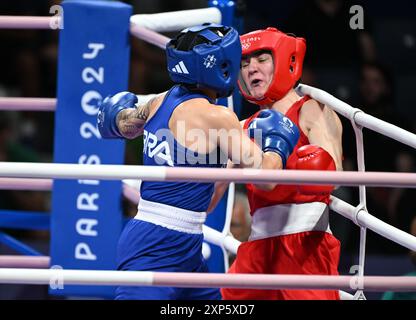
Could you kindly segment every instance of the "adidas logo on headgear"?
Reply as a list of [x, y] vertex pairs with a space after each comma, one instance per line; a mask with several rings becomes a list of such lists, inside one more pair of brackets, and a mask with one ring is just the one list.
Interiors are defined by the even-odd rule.
[[172, 71], [176, 73], [190, 74], [189, 73], [189, 72], [186, 67], [184, 63], [182, 62], [184, 61], [180, 61], [178, 64], [177, 63], [173, 69], [172, 67]]

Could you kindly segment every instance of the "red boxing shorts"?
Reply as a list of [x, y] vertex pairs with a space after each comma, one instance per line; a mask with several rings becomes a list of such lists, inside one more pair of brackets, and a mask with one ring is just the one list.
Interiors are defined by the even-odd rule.
[[[283, 274], [322, 275], [338, 275], [337, 267], [339, 262], [340, 248], [340, 242], [330, 233], [319, 231], [308, 231], [291, 234], [250, 241], [241, 244], [238, 250], [236, 259], [227, 273]], [[340, 299], [338, 290], [273, 290], [239, 289], [223, 288], [221, 291], [223, 299], [228, 300], [338, 300]]]

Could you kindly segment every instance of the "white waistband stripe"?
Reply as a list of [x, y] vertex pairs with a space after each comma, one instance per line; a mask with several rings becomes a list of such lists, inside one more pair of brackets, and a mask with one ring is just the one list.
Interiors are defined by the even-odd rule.
[[294, 204], [284, 204], [260, 208], [254, 213], [252, 221], [251, 234], [249, 240], [254, 240], [308, 231], [322, 231], [331, 232], [329, 228], [329, 210], [327, 204], [320, 202], [312, 202], [314, 203]]
[[176, 231], [193, 234], [202, 234], [202, 226], [206, 219], [206, 212], [197, 212], [163, 204], [140, 199], [138, 206], [138, 212], [134, 219], [145, 221], [156, 224]]

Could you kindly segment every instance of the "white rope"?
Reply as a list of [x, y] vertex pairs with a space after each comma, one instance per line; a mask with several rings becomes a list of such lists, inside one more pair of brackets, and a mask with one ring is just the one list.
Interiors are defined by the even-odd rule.
[[131, 24], [158, 32], [168, 32], [179, 31], [185, 28], [207, 22], [216, 23], [221, 23], [222, 17], [221, 12], [218, 8], [212, 7], [210, 8], [176, 11], [152, 14], [138, 14], [131, 16], [130, 20]]
[[336, 98], [330, 94], [320, 89], [309, 86], [308, 85], [300, 84], [297, 88], [302, 94], [309, 95], [314, 99], [326, 105], [350, 120], [361, 126], [377, 132], [398, 141], [410, 146], [416, 149], [416, 135], [396, 126], [384, 121], [367, 114], [358, 108], [354, 108], [346, 103]]
[[367, 277], [347, 276], [296, 275], [248, 274], [198, 273], [186, 273], [139, 271], [115, 271], [93, 270], [64, 270], [59, 268], [45, 269], [17, 269], [5, 268], [0, 270], [0, 283], [19, 284], [70, 285], [97, 285], [128, 286], [158, 286], [181, 287], [215, 287], [266, 289], [270, 290], [281, 289], [342, 289], [347, 290], [356, 289], [357, 285], [368, 291], [414, 291], [416, 287], [416, 277], [407, 276], [397, 277], [365, 276]]
[[7, 255], [0, 255], [0, 268], [48, 268], [50, 264], [50, 256], [29, 256]]
[[38, 98], [4, 97], [0, 97], [0, 110], [19, 111], [55, 111], [56, 107], [56, 98]]
[[399, 244], [413, 251], [416, 251], [416, 237], [411, 235], [388, 224], [374, 217], [364, 210], [360, 210], [356, 214], [356, 208], [345, 202], [333, 196], [331, 196], [330, 208], [336, 212], [347, 218], [351, 220], [360, 226], [366, 227], [371, 230], [394, 242]]
[[156, 46], [162, 49], [165, 49], [167, 43], [170, 39], [167, 37], [152, 30], [141, 27], [131, 23], [130, 28], [130, 33], [137, 38], [143, 40]]
[[[60, 17], [56, 16], [50, 17], [52, 16], [0, 16], [0, 29], [49, 29], [53, 30], [51, 26], [60, 26]], [[57, 28], [54, 29], [57, 30]]]
[[21, 178], [25, 177], [38, 178], [85, 179], [117, 180], [128, 179], [137, 179], [151, 181], [187, 181], [210, 182], [220, 181], [245, 183], [249, 182], [254, 183], [277, 182], [292, 185], [308, 185], [312, 184], [321, 185], [328, 185], [328, 184], [353, 186], [358, 185], [401, 187], [416, 188], [416, 173], [410, 173], [377, 172], [331, 171], [309, 170], [281, 170], [245, 169], [200, 168], [153, 166], [119, 165], [87, 165], [56, 163], [40, 163], [0, 162], [0, 177], [12, 177]]
[[165, 180], [166, 172], [166, 167], [150, 166], [139, 166], [117, 165], [86, 165], [72, 164], [50, 163], [20, 163], [16, 162], [12, 163], [8, 162], [0, 162], [0, 176], [5, 177], [22, 177], [45, 178], [79, 179], [87, 178], [96, 179], [114, 180], [129, 179], [146, 179]]
[[220, 232], [216, 230], [205, 225], [203, 225], [203, 229], [204, 239], [209, 242], [218, 246], [222, 247], [222, 246], [230, 252], [234, 254], [236, 254], [238, 248], [241, 243], [240, 241], [236, 240], [233, 236], [226, 234]]
[[[221, 23], [222, 18], [221, 11], [213, 6], [212, 8], [208, 8], [189, 10], [177, 11], [153, 14], [138, 14], [130, 17], [130, 22], [135, 25], [159, 32], [178, 31], [190, 26], [201, 24], [205, 22]], [[56, 16], [8, 16], [0, 15], [0, 29], [53, 29], [52, 26], [60, 25], [60, 17]]]
[[[57, 98], [37, 98], [15, 97], [0, 97], [0, 110], [11, 111], [49, 111], [53, 112], [56, 110]], [[146, 103], [159, 94], [148, 94], [146, 95], [136, 95], [138, 99], [137, 105]]]

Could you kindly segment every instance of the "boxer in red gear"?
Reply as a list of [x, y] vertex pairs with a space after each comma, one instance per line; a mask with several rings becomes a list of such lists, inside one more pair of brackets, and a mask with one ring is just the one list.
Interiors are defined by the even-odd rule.
[[[246, 184], [252, 219], [251, 233], [249, 240], [241, 244], [238, 250], [236, 259], [230, 268], [228, 273], [286, 274], [319, 275], [338, 275], [340, 243], [332, 234], [329, 226], [328, 207], [333, 186], [279, 185], [268, 191], [252, 184]], [[302, 73], [302, 66], [306, 48], [306, 40], [285, 34], [273, 27], [244, 34], [240, 37], [243, 53], [240, 70], [239, 85], [242, 95], [250, 102], [258, 105], [263, 109], [273, 109], [285, 114], [300, 130], [300, 138], [286, 164], [286, 170], [342, 170], [342, 125], [335, 112], [307, 96], [301, 96], [294, 90]], [[224, 299], [258, 299], [297, 300], [316, 299], [339, 300], [339, 292], [335, 290], [264, 290], [223, 288], [221, 292]], [[256, 114], [242, 122], [245, 129]], [[226, 188], [218, 184], [219, 195]], [[214, 195], [211, 207], [220, 196]]]

